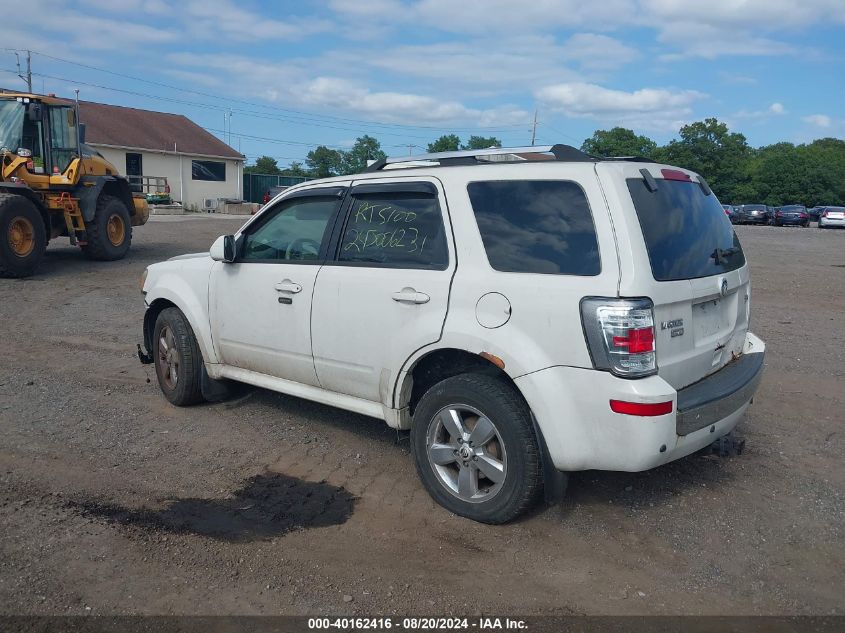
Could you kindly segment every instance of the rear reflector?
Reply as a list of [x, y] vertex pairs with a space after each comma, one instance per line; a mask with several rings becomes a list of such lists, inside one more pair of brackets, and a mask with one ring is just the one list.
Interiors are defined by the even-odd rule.
[[669, 180], [673, 180], [691, 182], [691, 177], [687, 174], [679, 170], [669, 169], [662, 169], [661, 173], [664, 179]]
[[640, 403], [614, 400], [610, 400], [610, 407], [614, 413], [647, 417], [664, 415], [672, 412], [673, 408], [673, 401], [657, 403]]

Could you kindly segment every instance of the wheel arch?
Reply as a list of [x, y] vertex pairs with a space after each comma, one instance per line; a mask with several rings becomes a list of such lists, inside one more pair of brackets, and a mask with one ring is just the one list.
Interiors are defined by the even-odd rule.
[[131, 218], [136, 212], [129, 183], [125, 178], [113, 176], [88, 176], [82, 178], [74, 191], [74, 196], [78, 198], [81, 212], [86, 223], [93, 221], [95, 217], [99, 198], [104, 195], [112, 196], [120, 200], [125, 206]]
[[395, 396], [398, 409], [407, 411], [407, 415], [401, 416], [409, 429], [416, 405], [428, 389], [444, 379], [466, 373], [476, 373], [495, 377], [507, 384], [525, 401], [531, 413], [533, 431], [540, 449], [541, 467], [544, 483], [544, 498], [547, 503], [558, 502], [563, 496], [567, 486], [567, 475], [557, 470], [554, 466], [544, 434], [534, 414], [529, 400], [512, 377], [494, 362], [502, 360], [494, 356], [486, 356], [463, 349], [451, 347], [444, 347], [429, 350], [416, 359], [404, 370]]
[[189, 286], [175, 276], [170, 276], [170, 283], [163, 287], [159, 286], [154, 293], [148, 293], [146, 300], [148, 306], [144, 316], [143, 327], [144, 340], [147, 350], [152, 352], [152, 338], [156, 320], [161, 312], [168, 307], [175, 307], [183, 313], [196, 338], [205, 363], [217, 364], [218, 360], [212, 343], [210, 326], [206, 309], [192, 292]]

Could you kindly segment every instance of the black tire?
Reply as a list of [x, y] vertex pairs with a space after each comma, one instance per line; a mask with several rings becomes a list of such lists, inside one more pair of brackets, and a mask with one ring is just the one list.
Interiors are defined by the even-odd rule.
[[[440, 381], [425, 393], [414, 412], [411, 436], [412, 449], [418, 473], [425, 487], [434, 500], [456, 514], [482, 523], [501, 524], [514, 519], [523, 513], [537, 501], [543, 490], [540, 451], [534, 431], [528, 405], [513, 386], [498, 378], [477, 374], [463, 374]], [[495, 492], [485, 492], [477, 502], [461, 499], [444, 481], [429, 457], [428, 445], [431, 434], [440, 428], [438, 414], [454, 406], [471, 408], [490, 420], [495, 428], [494, 449], [500, 441], [499, 456], [505, 465], [503, 479], [498, 485], [476, 474], [475, 487], [480, 490], [479, 481], [489, 481], [488, 491], [500, 486]], [[455, 472], [461, 473], [460, 457], [455, 457]], [[481, 472], [470, 457], [467, 464]], [[492, 494], [490, 499], [484, 500], [484, 494]], [[466, 418], [468, 425], [473, 418]], [[452, 467], [440, 465], [444, 469]]]
[[26, 197], [15, 194], [0, 194], [0, 277], [19, 278], [33, 275], [44, 256], [47, 243], [46, 229], [42, 218], [34, 203]]
[[101, 195], [98, 200], [95, 216], [93, 220], [86, 224], [87, 245], [82, 246], [83, 252], [93, 260], [110, 261], [122, 259], [130, 249], [132, 233], [129, 211], [121, 200], [115, 197], [107, 195]]
[[[202, 356], [192, 328], [181, 311], [176, 307], [164, 309], [158, 316], [154, 328], [151, 351], [160, 388], [168, 401], [177, 406], [188, 406], [204, 401], [201, 389], [202, 365]], [[166, 346], [161, 343], [163, 339], [169, 342]], [[172, 348], [173, 354], [164, 348]]]

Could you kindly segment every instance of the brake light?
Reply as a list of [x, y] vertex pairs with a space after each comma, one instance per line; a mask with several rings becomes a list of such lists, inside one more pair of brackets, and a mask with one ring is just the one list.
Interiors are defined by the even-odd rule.
[[821, 217], [828, 217], [828, 213], [829, 212], [826, 211], [822, 212]]
[[593, 363], [597, 369], [607, 370], [619, 376], [636, 378], [653, 374], [657, 372], [653, 306], [650, 299], [628, 299], [594, 298], [584, 298], [581, 303], [582, 321]]
[[610, 409], [616, 413], [646, 417], [664, 415], [672, 412], [673, 408], [673, 402], [671, 401], [656, 403], [641, 403], [616, 400], [610, 400]]
[[801, 218], [805, 218], [809, 217], [807, 213], [803, 212], [801, 212], [800, 215]]
[[691, 177], [683, 171], [672, 169], [662, 169], [661, 173], [664, 179], [669, 180], [673, 180], [691, 182]]
[[612, 336], [612, 344], [614, 348], [627, 348], [628, 353], [635, 354], [654, 351], [654, 335], [653, 326], [648, 328], [628, 329], [626, 336]]

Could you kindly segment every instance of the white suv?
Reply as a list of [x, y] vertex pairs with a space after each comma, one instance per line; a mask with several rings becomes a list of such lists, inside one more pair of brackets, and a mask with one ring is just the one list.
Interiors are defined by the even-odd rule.
[[688, 171], [634, 159], [596, 159], [565, 145], [445, 153], [380, 161], [361, 174], [304, 183], [281, 193], [234, 235], [219, 238], [208, 253], [182, 256], [148, 267], [142, 284], [146, 304], [143, 361], [154, 362], [161, 390], [172, 404], [187, 405], [224, 396], [226, 380], [243, 382], [383, 419], [392, 427], [409, 430], [419, 476], [433, 498], [453, 512], [482, 522], [501, 523], [520, 515], [547, 489], [560, 490], [564, 472], [591, 469], [642, 471], [687, 455], [731, 432], [743, 415], [761, 379], [765, 344], [748, 331], [750, 303], [749, 271], [741, 246], [718, 200], [702, 178]]

